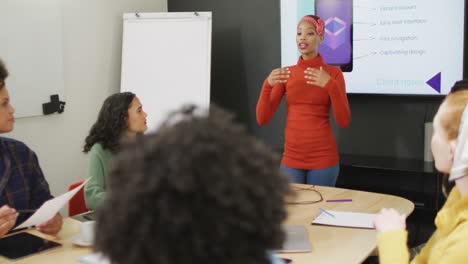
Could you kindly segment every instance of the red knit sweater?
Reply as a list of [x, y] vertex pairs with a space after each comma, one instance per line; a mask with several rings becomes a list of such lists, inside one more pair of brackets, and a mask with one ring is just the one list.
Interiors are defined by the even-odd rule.
[[[343, 128], [349, 125], [351, 116], [346, 93], [343, 75], [339, 68], [325, 64], [323, 58], [319, 55], [313, 59], [305, 60], [299, 58], [297, 65], [288, 67], [291, 75], [285, 84], [277, 84], [272, 88], [265, 79], [256, 109], [257, 123], [261, 125], [267, 124], [274, 114], [284, 95], [286, 95], [287, 115], [285, 134], [285, 140], [282, 164], [286, 166], [298, 169], [321, 169], [331, 167], [339, 162], [337, 147], [330, 125], [329, 111], [332, 105], [335, 120], [338, 125]], [[331, 77], [324, 88], [306, 83], [304, 70], [309, 67], [320, 69], [320, 65]]]

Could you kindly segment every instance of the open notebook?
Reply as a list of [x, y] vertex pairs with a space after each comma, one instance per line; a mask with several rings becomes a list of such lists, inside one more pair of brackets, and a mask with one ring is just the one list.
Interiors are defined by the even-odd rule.
[[315, 218], [312, 222], [312, 224], [323, 225], [337, 226], [344, 227], [363, 228], [368, 229], [374, 229], [373, 221], [377, 214], [362, 213], [348, 212], [327, 210], [331, 215], [327, 214], [323, 212]]
[[311, 252], [311, 247], [307, 231], [304, 225], [282, 225], [286, 235], [286, 238], [282, 248], [275, 251], [278, 253], [301, 252]]

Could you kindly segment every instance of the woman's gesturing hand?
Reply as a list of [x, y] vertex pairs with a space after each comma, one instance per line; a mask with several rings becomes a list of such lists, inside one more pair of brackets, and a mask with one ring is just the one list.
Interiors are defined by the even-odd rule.
[[329, 74], [320, 67], [320, 69], [311, 68], [307, 68], [304, 72], [305, 74], [305, 78], [307, 82], [307, 84], [314, 85], [318, 86], [322, 88], [326, 85], [330, 78], [331, 78]]
[[267, 79], [270, 86], [273, 86], [280, 83], [286, 83], [289, 76], [290, 72], [288, 68], [276, 68], [278, 69], [274, 69], [269, 75]]

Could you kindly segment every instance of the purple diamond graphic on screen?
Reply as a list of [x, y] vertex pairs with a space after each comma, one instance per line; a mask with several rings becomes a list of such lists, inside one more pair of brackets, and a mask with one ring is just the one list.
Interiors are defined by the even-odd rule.
[[340, 34], [345, 31], [347, 25], [344, 21], [337, 17], [329, 17], [325, 22], [325, 31], [324, 44], [334, 50], [344, 43], [345, 43], [345, 34]]

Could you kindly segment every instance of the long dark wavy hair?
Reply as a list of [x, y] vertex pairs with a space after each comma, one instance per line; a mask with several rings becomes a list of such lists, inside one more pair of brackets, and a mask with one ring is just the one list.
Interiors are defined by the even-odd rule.
[[131, 103], [135, 96], [135, 94], [128, 92], [123, 92], [114, 94], [108, 97], [104, 102], [99, 113], [97, 120], [91, 128], [89, 134], [85, 140], [85, 144], [83, 148], [83, 152], [88, 153], [94, 144], [99, 143], [103, 146], [103, 148], [115, 153], [119, 147], [119, 141], [123, 133], [127, 130], [128, 110]]
[[113, 161], [105, 200], [97, 212], [97, 221], [95, 247], [114, 263], [124, 264], [133, 263], [183, 264], [187, 263], [270, 264], [266, 251], [281, 247], [284, 237], [281, 224], [286, 217], [285, 199], [290, 193], [288, 178], [279, 170], [279, 157], [266, 146], [248, 134], [243, 126], [233, 122], [233, 116], [219, 109], [211, 107], [208, 114], [193, 107], [186, 107], [172, 114], [155, 134], [150, 134], [137, 138], [127, 138]]

